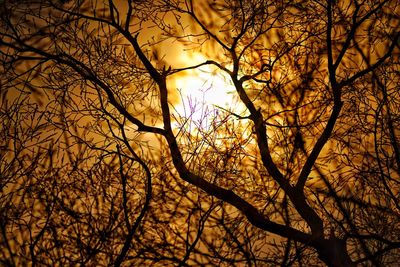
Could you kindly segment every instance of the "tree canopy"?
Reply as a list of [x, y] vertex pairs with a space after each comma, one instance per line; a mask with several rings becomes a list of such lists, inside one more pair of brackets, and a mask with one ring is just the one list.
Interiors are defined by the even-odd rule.
[[400, 61], [400, 3], [395, 0], [229, 0], [125, 0], [14, 1], [7, 0], [0, 2], [0, 149], [0, 247], [0, 262], [6, 266], [32, 265], [47, 266], [81, 265], [98, 266], [355, 266], [396, 266], [400, 260]]

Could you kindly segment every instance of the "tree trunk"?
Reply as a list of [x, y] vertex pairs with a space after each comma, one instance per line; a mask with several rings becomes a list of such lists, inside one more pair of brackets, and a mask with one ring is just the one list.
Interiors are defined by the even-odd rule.
[[318, 241], [315, 247], [316, 247], [320, 259], [330, 267], [350, 267], [355, 266], [350, 257], [347, 250], [345, 241], [336, 237], [332, 237], [328, 239], [323, 239], [322, 241]]

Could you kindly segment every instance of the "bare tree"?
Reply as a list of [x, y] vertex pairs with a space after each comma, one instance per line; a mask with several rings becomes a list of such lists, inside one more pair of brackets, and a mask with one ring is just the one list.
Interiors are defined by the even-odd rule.
[[[313, 265], [354, 266], [358, 264], [378, 266], [395, 266], [400, 259], [400, 209], [399, 205], [400, 165], [399, 18], [400, 4], [394, 0], [302, 1], [224, 0], [84, 1], [6, 1], [1, 2], [0, 20], [1, 94], [1, 254], [0, 261], [7, 266], [25, 265], [228, 266], [307, 266]], [[205, 68], [213, 73], [207, 79], [219, 74], [225, 77], [225, 85], [205, 85], [209, 91], [221, 91], [230, 85], [233, 89], [232, 105], [208, 105], [185, 96], [197, 88], [190, 83], [178, 89], [175, 82], [184, 75], [198, 75]], [[202, 61], [180, 62], [176, 59], [179, 53], [202, 56]]]

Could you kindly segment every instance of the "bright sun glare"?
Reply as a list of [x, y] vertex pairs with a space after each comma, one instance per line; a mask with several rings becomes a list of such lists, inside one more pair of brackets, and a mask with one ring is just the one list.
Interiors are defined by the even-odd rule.
[[[221, 109], [230, 110], [233, 106], [237, 112], [238, 103], [234, 87], [230, 80], [228, 75], [212, 65], [205, 65], [196, 69], [185, 71], [185, 73], [175, 79], [175, 87], [180, 91], [181, 97], [180, 104], [176, 106], [176, 110], [179, 114], [181, 116], [188, 118], [202, 126], [206, 126], [208, 121], [204, 118], [209, 118], [215, 110]], [[206, 58], [200, 54], [193, 54], [187, 58], [187, 61], [192, 62], [195, 64], [206, 61]]]

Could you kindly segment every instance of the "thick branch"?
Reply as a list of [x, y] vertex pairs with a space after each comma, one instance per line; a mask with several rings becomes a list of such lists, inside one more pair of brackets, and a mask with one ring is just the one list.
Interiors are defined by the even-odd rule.
[[[170, 119], [170, 112], [168, 104], [168, 91], [166, 86], [165, 77], [159, 74], [144, 55], [134, 38], [133, 41], [139, 57], [148, 70], [153, 79], [157, 82], [160, 90], [160, 97], [162, 113], [165, 131], [164, 134], [171, 152], [173, 163], [179, 174], [182, 179], [199, 188], [211, 195], [232, 205], [242, 212], [253, 225], [259, 228], [284, 237], [290, 238], [303, 243], [309, 243], [312, 236], [304, 233], [293, 228], [273, 222], [266, 218], [253, 206], [242, 198], [231, 191], [220, 187], [211, 183], [197, 175], [189, 171], [185, 165], [183, 158], [175, 137], [172, 131]], [[275, 165], [269, 167], [277, 175], [280, 182], [288, 189], [289, 185]], [[263, 137], [259, 140], [265, 145], [267, 144], [266, 139], [265, 127], [261, 118], [257, 117], [255, 121], [259, 122], [264, 129]], [[268, 163], [273, 164], [272, 160], [269, 154], [263, 151], [265, 159], [271, 161]], [[257, 114], [261, 115], [260, 111], [255, 111], [255, 106], [248, 100], [251, 105], [250, 109]]]

